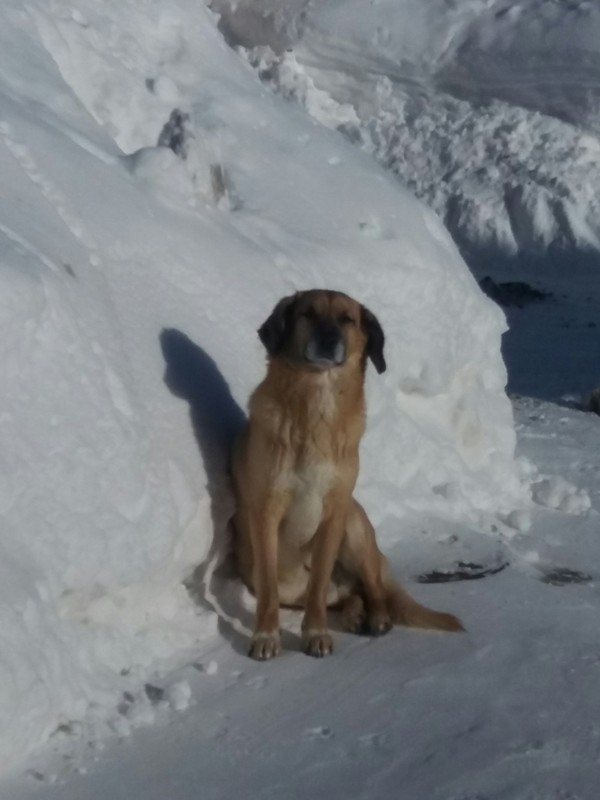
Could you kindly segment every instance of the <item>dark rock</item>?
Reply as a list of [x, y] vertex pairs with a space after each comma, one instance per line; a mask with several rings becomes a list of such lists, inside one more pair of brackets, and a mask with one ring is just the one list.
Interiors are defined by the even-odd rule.
[[504, 307], [515, 306], [513, 307], [521, 308], [532, 303], [542, 302], [553, 298], [552, 293], [536, 289], [524, 282], [512, 282], [496, 283], [489, 275], [479, 281], [479, 285], [483, 292], [500, 305]]

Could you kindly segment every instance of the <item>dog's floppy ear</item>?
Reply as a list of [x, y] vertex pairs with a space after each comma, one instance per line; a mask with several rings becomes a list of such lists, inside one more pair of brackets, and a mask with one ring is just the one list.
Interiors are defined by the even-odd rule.
[[382, 327], [374, 314], [365, 307], [361, 305], [361, 321], [362, 327], [367, 336], [366, 354], [372, 361], [379, 375], [386, 370], [386, 363], [383, 352], [385, 339]]
[[269, 355], [274, 356], [280, 351], [284, 343], [289, 330], [289, 324], [291, 320], [291, 310], [297, 298], [297, 294], [283, 298], [278, 302], [273, 311], [266, 321], [262, 324], [258, 330], [258, 334]]

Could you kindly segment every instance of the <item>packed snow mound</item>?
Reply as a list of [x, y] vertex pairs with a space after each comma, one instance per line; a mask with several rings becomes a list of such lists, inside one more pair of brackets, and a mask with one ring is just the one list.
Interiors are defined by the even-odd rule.
[[600, 248], [600, 140], [561, 121], [494, 100], [481, 107], [440, 92], [408, 91], [385, 76], [374, 77], [368, 90], [352, 76], [337, 77], [332, 95], [329, 91], [331, 76], [321, 69], [303, 66], [293, 51], [276, 54], [269, 46], [247, 49], [246, 56], [264, 81], [281, 94], [302, 104], [318, 122], [339, 131], [399, 177], [403, 183], [439, 214], [457, 241], [466, 246], [494, 246], [507, 253], [542, 250], [552, 245], [564, 249], [575, 246], [584, 251]]
[[216, 615], [195, 607], [182, 584], [195, 568], [222, 553], [232, 506], [225, 478], [228, 445], [242, 423], [246, 397], [264, 372], [264, 354], [254, 333], [283, 294], [315, 286], [344, 289], [378, 315], [386, 333], [388, 373], [368, 376], [368, 432], [364, 443], [359, 493], [375, 522], [417, 508], [483, 525], [528, 503], [528, 493], [514, 458], [515, 437], [499, 344], [505, 324], [501, 311], [481, 293], [437, 217], [351, 145], [263, 87], [247, 63], [226, 45], [210, 12], [194, 0], [143, 4], [125, 0], [45, 3], [8, 0], [0, 10], [0, 158], [4, 190], [0, 202], [0, 338], [5, 376], [0, 421], [2, 428], [0, 595], [0, 759], [5, 768], [56, 732], [82, 725], [90, 737], [112, 729], [120, 734], [149, 717], [130, 708], [138, 686], [155, 671], [199, 648], [216, 627]]
[[531, 0], [516, 2], [497, 0], [484, 6], [462, 31], [460, 38], [443, 58], [437, 72], [437, 80], [452, 92], [483, 100], [492, 96], [572, 123], [600, 135], [600, 7], [589, 0], [570, 0], [566, 2], [554, 2], [547, 0]]
[[[360, 71], [387, 75], [394, 81], [424, 86], [430, 83], [455, 95], [486, 103], [495, 98], [568, 121], [600, 133], [600, 8], [589, 0], [517, 0], [464, 0], [458, 3], [447, 0], [381, 0], [367, 5], [358, 0], [325, 0], [317, 4], [268, 0], [237, 0], [234, 6], [238, 14], [249, 5], [262, 20], [262, 28], [273, 32], [253, 44], [294, 46], [300, 39], [312, 56], [356, 74]], [[213, 5], [222, 10], [232, 7], [228, 0], [213, 0]]]
[[[249, 30], [257, 37], [247, 56], [263, 78], [284, 95], [298, 100], [320, 123], [336, 128], [375, 157], [442, 217], [457, 242], [466, 248], [485, 248], [507, 254], [544, 251], [548, 247], [565, 254], [564, 260], [600, 247], [599, 207], [600, 181], [600, 12], [591, 2], [556, 3], [534, 0], [517, 4], [503, 1], [459, 3], [384, 0], [368, 6], [358, 0], [332, 0], [298, 9], [294, 3], [269, 13], [270, 2], [264, 0]], [[247, 37], [240, 34], [250, 9], [243, 0], [232, 9], [226, 0], [219, 1], [223, 28], [247, 48]], [[261, 20], [262, 35], [255, 34]]]

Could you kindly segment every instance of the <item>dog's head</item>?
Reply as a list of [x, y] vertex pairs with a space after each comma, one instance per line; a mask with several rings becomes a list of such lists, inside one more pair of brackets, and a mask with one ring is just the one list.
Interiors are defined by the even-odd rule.
[[364, 367], [367, 357], [371, 359], [378, 373], [385, 372], [386, 364], [383, 353], [384, 343], [384, 333], [376, 317], [366, 308], [344, 293], [325, 290], [309, 290], [284, 298], [278, 303], [269, 317], [258, 330], [259, 337], [270, 356], [284, 358], [313, 370], [324, 370], [341, 366], [352, 360], [358, 360]]

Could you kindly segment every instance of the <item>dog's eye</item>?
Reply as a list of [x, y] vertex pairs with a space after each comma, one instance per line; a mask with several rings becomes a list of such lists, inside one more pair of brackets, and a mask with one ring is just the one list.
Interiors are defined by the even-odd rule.
[[304, 311], [300, 312], [299, 316], [306, 319], [310, 320], [314, 320], [317, 316], [315, 311], [311, 308], [309, 308]]
[[338, 318], [338, 322], [342, 325], [353, 325], [355, 322], [354, 318], [350, 316], [347, 312], [343, 312]]

